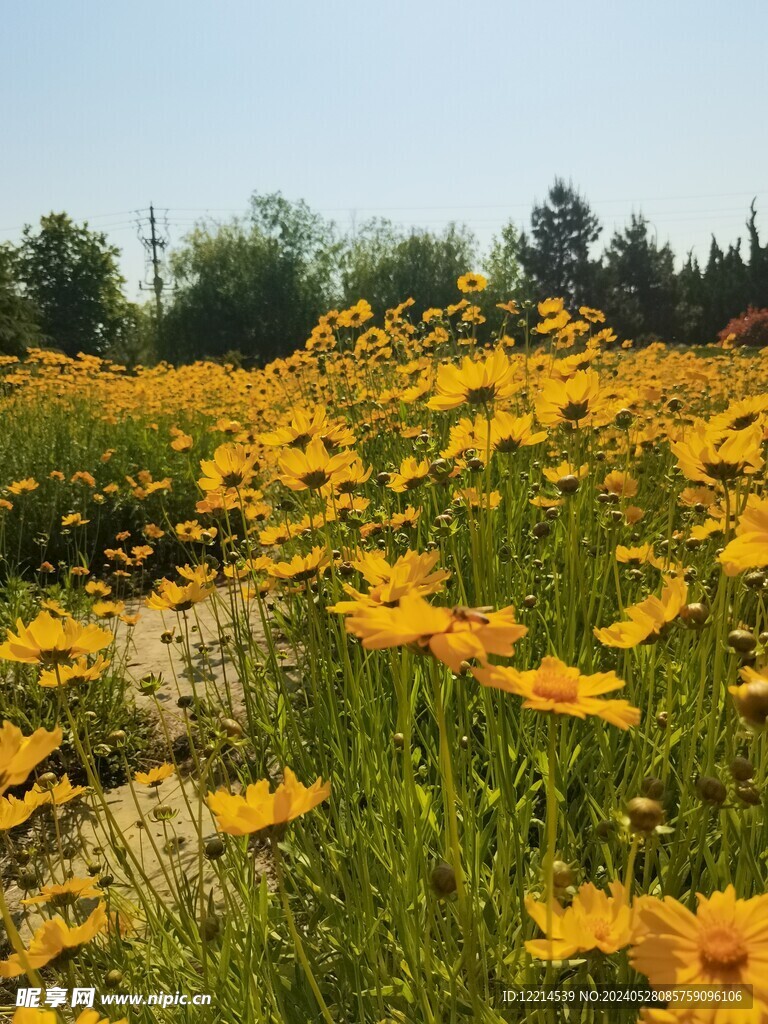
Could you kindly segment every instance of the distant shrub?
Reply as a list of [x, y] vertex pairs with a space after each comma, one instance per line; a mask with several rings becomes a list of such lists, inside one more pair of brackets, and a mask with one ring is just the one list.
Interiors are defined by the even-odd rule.
[[768, 346], [768, 308], [759, 309], [750, 305], [745, 313], [731, 319], [724, 329], [718, 334], [718, 341], [727, 342], [735, 347], [751, 347], [755, 348]]

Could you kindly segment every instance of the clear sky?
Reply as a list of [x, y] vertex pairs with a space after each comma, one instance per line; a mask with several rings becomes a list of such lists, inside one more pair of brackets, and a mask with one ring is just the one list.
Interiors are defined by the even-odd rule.
[[477, 0], [471, 3], [448, 0], [112, 0], [5, 0], [0, 23], [0, 241], [17, 239], [22, 225], [51, 210], [64, 210], [105, 230], [124, 251], [123, 268], [132, 297], [145, 266], [132, 212], [153, 202], [166, 213], [171, 242], [177, 242], [199, 216], [225, 217], [244, 210], [251, 192], [280, 190], [291, 199], [302, 198], [345, 228], [377, 214], [405, 225], [440, 227], [452, 219], [468, 223], [484, 244], [507, 219], [526, 224], [533, 200], [542, 199], [556, 174], [571, 179], [584, 192], [604, 224], [604, 240], [638, 209], [650, 219], [659, 239], [706, 258], [712, 231], [723, 244], [742, 234], [750, 199], [758, 195], [759, 224], [768, 237], [768, 135], [766, 131], [768, 6], [764, 0]]

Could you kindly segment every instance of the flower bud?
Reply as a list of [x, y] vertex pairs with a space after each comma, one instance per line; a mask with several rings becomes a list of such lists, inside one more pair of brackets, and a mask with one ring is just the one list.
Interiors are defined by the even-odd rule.
[[223, 717], [219, 721], [219, 725], [229, 739], [233, 739], [240, 738], [244, 735], [244, 731], [240, 723], [231, 718]]
[[649, 833], [662, 823], [664, 816], [663, 808], [656, 800], [646, 797], [635, 797], [627, 803], [627, 813], [632, 829], [637, 832]]
[[117, 988], [121, 983], [123, 979], [123, 975], [121, 971], [117, 969], [113, 969], [108, 972], [105, 977], [105, 984], [107, 988]]
[[207, 859], [212, 860], [219, 859], [225, 852], [225, 845], [223, 841], [220, 837], [216, 836], [208, 840], [204, 846], [204, 853]]
[[748, 759], [740, 756], [734, 758], [730, 765], [730, 772], [733, 778], [740, 782], [745, 782], [753, 778], [755, 770], [754, 767]]
[[716, 776], [702, 776], [697, 781], [696, 786], [700, 799], [704, 802], [719, 806], [723, 804], [727, 796], [727, 791], [725, 785]]
[[734, 697], [738, 711], [747, 724], [755, 728], [760, 728], [764, 727], [768, 718], [768, 680], [762, 679], [758, 679], [745, 683], [731, 691]]
[[560, 889], [565, 889], [575, 883], [575, 874], [570, 865], [563, 861], [559, 860], [555, 860], [552, 866], [552, 874], [554, 886]]
[[432, 871], [430, 880], [433, 889], [438, 896], [447, 896], [456, 891], [457, 885], [455, 871], [448, 863], [442, 862]]
[[559, 491], [564, 494], [573, 494], [579, 489], [579, 480], [575, 475], [569, 474], [557, 480], [556, 485]]
[[643, 779], [641, 786], [641, 790], [642, 796], [655, 800], [659, 800], [663, 794], [664, 788], [662, 780], [658, 778], [649, 776]]
[[742, 782], [736, 788], [736, 795], [742, 802], [750, 806], [758, 806], [761, 802], [761, 797], [759, 791], [752, 783], [746, 782]]
[[756, 647], [756, 641], [754, 635], [749, 631], [742, 629], [734, 629], [728, 635], [728, 644], [736, 651], [740, 653], [749, 653]]

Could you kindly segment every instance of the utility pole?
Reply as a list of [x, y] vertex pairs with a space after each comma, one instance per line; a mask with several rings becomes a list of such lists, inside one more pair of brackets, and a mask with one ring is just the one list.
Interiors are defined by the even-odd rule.
[[160, 273], [163, 259], [163, 254], [168, 242], [167, 238], [160, 234], [153, 204], [149, 206], [149, 237], [144, 236], [141, 229], [141, 220], [138, 221], [139, 229], [139, 237], [148, 255], [148, 260], [151, 265], [152, 271], [151, 287], [154, 291], [158, 324], [161, 324], [163, 313], [162, 294], [165, 287], [165, 283]]

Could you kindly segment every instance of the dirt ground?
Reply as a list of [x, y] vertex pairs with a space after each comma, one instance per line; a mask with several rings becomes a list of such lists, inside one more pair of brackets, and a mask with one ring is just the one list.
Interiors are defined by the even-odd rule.
[[[172, 776], [157, 789], [128, 782], [105, 793], [106, 808], [96, 805], [97, 814], [92, 813], [84, 800], [77, 800], [62, 810], [61, 827], [63, 847], [71, 840], [74, 848], [88, 847], [89, 857], [76, 853], [71, 865], [75, 876], [82, 877], [98, 866], [98, 875], [109, 874], [115, 878], [113, 891], [132, 902], [136, 896], [111, 848], [118, 829], [128, 857], [158, 892], [170, 900], [179, 879], [196, 879], [200, 870], [198, 828], [206, 840], [217, 835], [212, 815], [200, 797], [193, 776], [184, 777]], [[151, 673], [163, 679], [154, 699], [135, 692], [136, 706], [149, 709], [155, 718], [160, 750], [182, 737], [188, 728], [184, 710], [178, 707], [179, 698], [194, 693], [207, 696], [213, 706], [227, 706], [230, 695], [235, 719], [243, 709], [243, 687], [219, 640], [220, 625], [225, 631], [232, 623], [224, 591], [217, 591], [213, 598], [195, 607], [195, 622], [189, 626], [192, 649], [203, 648], [190, 669], [185, 662], [182, 644], [162, 642], [163, 633], [178, 626], [177, 615], [151, 611], [138, 602], [127, 610], [129, 614], [142, 613], [136, 625], [130, 630], [121, 622], [117, 630], [116, 659], [130, 681], [136, 683]], [[24, 911], [19, 902], [25, 895], [15, 884], [5, 894], [25, 936], [41, 922], [37, 915]], [[203, 874], [207, 892], [214, 883], [215, 874], [209, 861], [203, 860]], [[256, 640], [263, 639], [263, 627], [255, 608], [250, 624]], [[160, 822], [151, 814], [159, 804], [164, 810]], [[62, 867], [53, 860], [57, 883], [61, 881]]]

